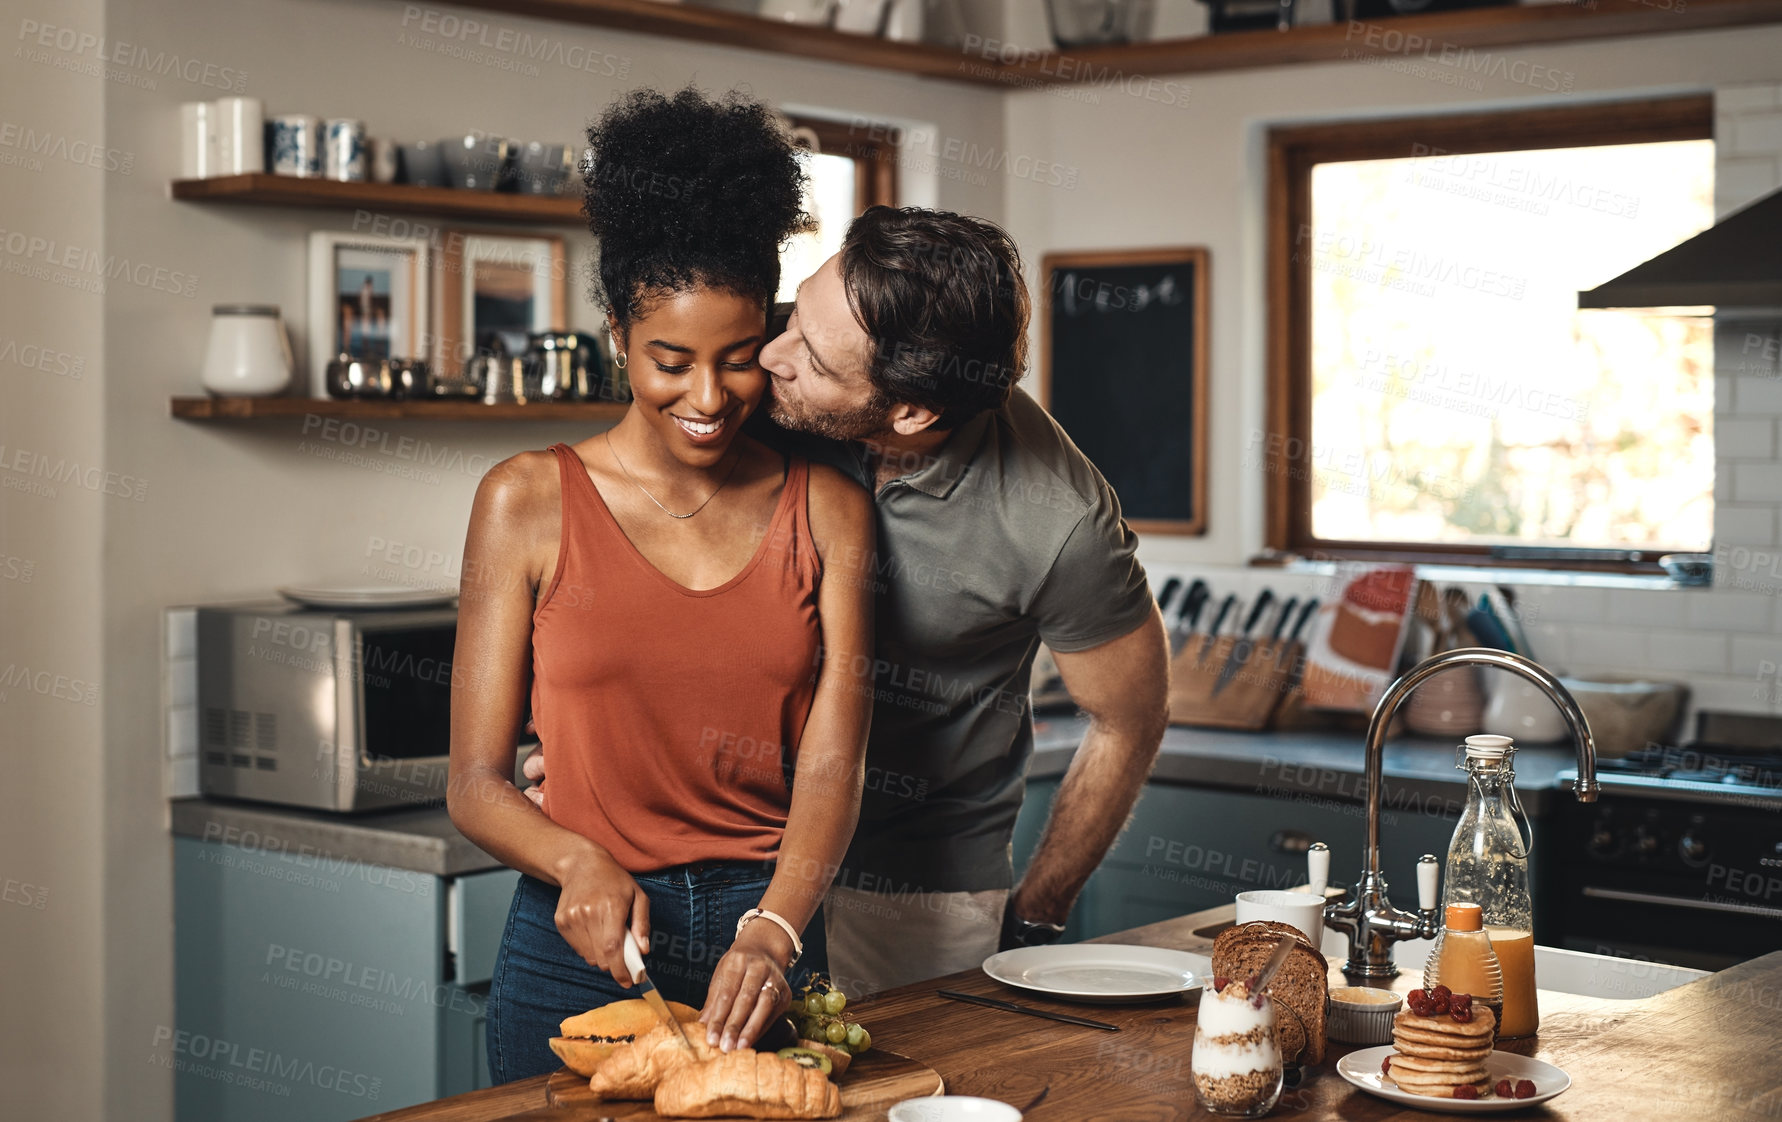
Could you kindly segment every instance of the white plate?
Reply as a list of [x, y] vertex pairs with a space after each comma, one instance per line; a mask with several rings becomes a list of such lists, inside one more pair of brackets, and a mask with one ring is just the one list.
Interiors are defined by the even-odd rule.
[[1381, 1063], [1395, 1051], [1391, 1044], [1350, 1052], [1337, 1062], [1337, 1071], [1346, 1080], [1357, 1087], [1391, 1101], [1429, 1111], [1456, 1113], [1492, 1113], [1522, 1109], [1550, 1100], [1569, 1088], [1572, 1080], [1562, 1069], [1542, 1061], [1503, 1051], [1492, 1051], [1486, 1062], [1487, 1075], [1492, 1084], [1503, 1078], [1532, 1080], [1537, 1094], [1527, 1099], [1502, 1099], [1493, 1094], [1477, 1100], [1447, 1099], [1412, 1094], [1398, 1089], [1381, 1071]]
[[1084, 944], [1016, 948], [993, 955], [982, 964], [988, 977], [1010, 986], [1051, 997], [1091, 1003], [1114, 1004], [1154, 1000], [1192, 992], [1202, 987], [1202, 979], [1210, 975], [1211, 961], [1207, 956], [1160, 948], [1130, 945]]
[[448, 605], [456, 598], [456, 592], [449, 590], [384, 586], [354, 587], [349, 586], [327, 587], [306, 587], [290, 586], [276, 589], [281, 596], [307, 607], [330, 609], [342, 609], [426, 607]]

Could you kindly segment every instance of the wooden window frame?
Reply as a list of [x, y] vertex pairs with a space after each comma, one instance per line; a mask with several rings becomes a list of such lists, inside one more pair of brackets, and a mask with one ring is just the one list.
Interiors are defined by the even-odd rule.
[[794, 127], [808, 131], [817, 138], [820, 154], [845, 156], [855, 161], [857, 167], [856, 184], [856, 216], [874, 205], [897, 206], [898, 146], [892, 138], [898, 131], [890, 127], [863, 131], [859, 126], [826, 119], [796, 117], [791, 119]]
[[1295, 256], [1296, 232], [1312, 228], [1311, 177], [1316, 164], [1430, 154], [1432, 148], [1444, 155], [1702, 139], [1713, 138], [1713, 98], [1708, 94], [1569, 106], [1276, 127], [1269, 131], [1267, 145], [1267, 406], [1265, 543], [1271, 550], [1322, 559], [1351, 559], [1532, 568], [1656, 572], [1661, 550], [1629, 550], [1623, 560], [1548, 559], [1524, 560], [1491, 557], [1491, 546], [1454, 543], [1392, 543], [1315, 538], [1311, 529], [1311, 474], [1289, 454], [1293, 448], [1311, 448], [1311, 270], [1309, 258]]

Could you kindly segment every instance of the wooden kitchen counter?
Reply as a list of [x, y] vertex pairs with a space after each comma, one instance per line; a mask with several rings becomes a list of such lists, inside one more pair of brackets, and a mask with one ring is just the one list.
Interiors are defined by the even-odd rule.
[[[895, 991], [853, 1006], [879, 1045], [912, 1057], [940, 1071], [950, 1093], [980, 1095], [1023, 1105], [1049, 1086], [1049, 1095], [1027, 1117], [1033, 1122], [1146, 1122], [1211, 1117], [1197, 1108], [1189, 1062], [1197, 1006], [1194, 1000], [1139, 1006], [1079, 1006], [1010, 991], [976, 970]], [[1654, 997], [1634, 1000], [1602, 999], [1540, 991], [1540, 1036], [1501, 1047], [1556, 1064], [1574, 1079], [1569, 1091], [1547, 1103], [1508, 1116], [1606, 1122], [1655, 1119], [1776, 1119], [1782, 1116], [1782, 950]], [[597, 1122], [599, 1111], [552, 1109], [545, 1104], [545, 1076], [376, 1116], [377, 1122], [490, 1122], [506, 1118], [536, 1122]], [[1332, 1042], [1324, 1062], [1299, 1087], [1285, 1090], [1272, 1118], [1372, 1120], [1435, 1118], [1433, 1113], [1408, 1109], [1353, 1088], [1334, 1072], [1335, 1060], [1353, 1048]], [[1211, 939], [1194, 931], [1230, 920], [1230, 906], [1151, 925], [1095, 941], [1133, 943], [1210, 954]], [[1080, 1028], [949, 1001], [934, 995], [940, 986], [1103, 1019], [1122, 1027], [1119, 1033]], [[1414, 977], [1407, 971], [1392, 988], [1408, 990]], [[1345, 984], [1333, 961], [1332, 984]]]

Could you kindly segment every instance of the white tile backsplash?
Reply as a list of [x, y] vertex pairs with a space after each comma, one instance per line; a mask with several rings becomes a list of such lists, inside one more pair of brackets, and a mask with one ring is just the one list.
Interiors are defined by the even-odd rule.
[[1714, 435], [1716, 459], [1772, 459], [1775, 452], [1775, 421], [1768, 416], [1751, 417], [1724, 415], [1715, 417]]
[[1720, 590], [1700, 590], [1683, 594], [1688, 605], [1688, 623], [1693, 628], [1739, 632], [1768, 632], [1775, 598], [1761, 593]]
[[1655, 669], [1689, 673], [1724, 673], [1728, 670], [1729, 643], [1727, 635], [1712, 632], [1665, 630], [1654, 630], [1647, 635], [1647, 666]]

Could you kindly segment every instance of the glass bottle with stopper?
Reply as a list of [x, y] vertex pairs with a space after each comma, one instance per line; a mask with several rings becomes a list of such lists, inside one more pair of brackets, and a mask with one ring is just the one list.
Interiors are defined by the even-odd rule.
[[1532, 907], [1528, 863], [1532, 840], [1532, 824], [1526, 842], [1518, 820], [1527, 821], [1515, 789], [1513, 768], [1514, 742], [1508, 735], [1470, 735], [1458, 750], [1456, 768], [1467, 772], [1467, 801], [1450, 846], [1443, 882], [1442, 905], [1477, 904], [1485, 931], [1501, 969], [1503, 993], [1498, 1032], [1502, 1038], [1533, 1036], [1539, 1024], [1534, 967]]

